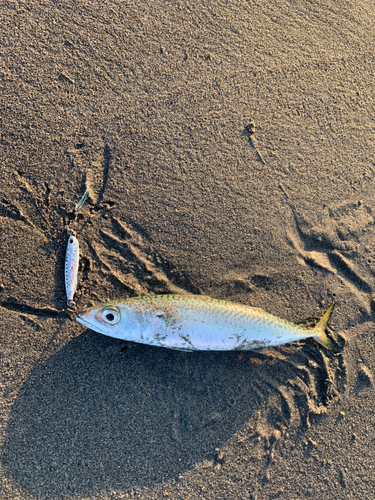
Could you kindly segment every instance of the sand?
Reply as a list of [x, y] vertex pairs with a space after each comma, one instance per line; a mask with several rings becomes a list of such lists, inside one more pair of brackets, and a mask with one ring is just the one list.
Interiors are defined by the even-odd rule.
[[[369, 1], [221, 1], [169, 2], [162, 1], [48, 2], [3, 1], [0, 12], [1, 40], [0, 320], [1, 346], [1, 499], [248, 499], [375, 499], [374, 293], [375, 289], [375, 153], [374, 3]], [[77, 201], [89, 183], [91, 195], [76, 224], [81, 251], [77, 306], [126, 296], [184, 291], [255, 305], [290, 321], [309, 325], [333, 301], [336, 306], [327, 330], [340, 348], [335, 354], [309, 340], [272, 349], [266, 353], [182, 353], [115, 340], [85, 329], [67, 313], [63, 273], [67, 236], [65, 230], [73, 209], [61, 196]]]

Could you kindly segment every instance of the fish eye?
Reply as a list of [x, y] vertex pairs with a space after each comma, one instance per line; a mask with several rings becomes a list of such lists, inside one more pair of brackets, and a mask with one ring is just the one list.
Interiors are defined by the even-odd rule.
[[111, 325], [115, 325], [119, 322], [121, 318], [120, 311], [116, 308], [107, 308], [102, 311], [102, 317], [105, 322]]

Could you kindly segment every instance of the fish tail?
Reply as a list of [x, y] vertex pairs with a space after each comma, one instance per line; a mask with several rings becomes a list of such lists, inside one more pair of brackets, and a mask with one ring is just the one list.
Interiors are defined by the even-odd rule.
[[326, 335], [325, 330], [327, 323], [332, 312], [335, 304], [331, 304], [323, 316], [316, 325], [313, 330], [316, 333], [313, 336], [314, 340], [326, 348], [330, 350], [337, 351], [336, 347], [333, 341]]

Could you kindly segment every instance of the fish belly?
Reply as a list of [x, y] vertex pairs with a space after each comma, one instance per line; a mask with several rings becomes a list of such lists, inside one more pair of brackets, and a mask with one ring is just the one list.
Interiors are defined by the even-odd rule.
[[269, 347], [302, 339], [310, 336], [309, 332], [276, 317], [268, 314], [259, 309], [238, 305], [237, 309], [230, 304], [219, 307], [215, 304], [204, 307], [185, 307], [181, 303], [174, 315], [157, 317], [142, 340], [144, 343], [182, 350], [262, 350]]

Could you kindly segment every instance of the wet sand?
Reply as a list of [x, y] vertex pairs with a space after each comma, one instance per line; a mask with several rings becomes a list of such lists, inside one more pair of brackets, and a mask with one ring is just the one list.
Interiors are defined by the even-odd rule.
[[[374, 6], [369, 2], [247, 2], [155, 2], [5, 2], [1, 8], [1, 121], [0, 242], [1, 424], [0, 499], [249, 499], [373, 499], [375, 475], [374, 332], [375, 253]], [[295, 323], [311, 324], [332, 301], [336, 306], [327, 330], [338, 346], [338, 353], [328, 352], [310, 339], [261, 353], [182, 353], [111, 339], [85, 329], [67, 313], [64, 283], [65, 228], [73, 209], [61, 196], [77, 201], [89, 183], [91, 194], [75, 225], [81, 249], [77, 306], [126, 296], [183, 291], [254, 305]]]

